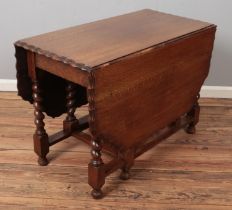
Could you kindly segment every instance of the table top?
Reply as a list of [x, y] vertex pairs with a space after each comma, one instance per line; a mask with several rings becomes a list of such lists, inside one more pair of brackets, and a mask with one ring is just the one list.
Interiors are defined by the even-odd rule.
[[86, 66], [92, 68], [140, 51], [153, 47], [157, 45], [192, 33], [199, 30], [212, 26], [212, 24], [159, 12], [148, 9], [111, 18], [90, 23], [72, 27], [44, 34], [21, 40], [15, 43], [15, 45], [58, 60], [68, 63], [73, 66]]

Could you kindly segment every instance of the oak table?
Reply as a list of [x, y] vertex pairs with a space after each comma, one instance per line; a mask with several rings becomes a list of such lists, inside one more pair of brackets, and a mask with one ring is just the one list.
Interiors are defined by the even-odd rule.
[[[92, 194], [93, 198], [101, 198], [103, 194], [101, 189], [107, 176], [118, 169], [122, 169], [121, 179], [129, 179], [129, 170], [134, 163], [134, 159], [181, 128], [185, 129], [187, 133], [194, 133], [199, 117], [200, 109], [198, 103], [200, 89], [208, 74], [216, 29], [215, 25], [146, 9], [128, 14], [48, 33], [15, 42], [18, 89], [18, 94], [24, 99], [34, 104], [34, 110], [36, 130], [34, 136], [34, 149], [39, 157], [38, 163], [43, 166], [48, 164], [46, 156], [49, 151], [49, 147], [71, 136], [90, 144], [92, 157], [88, 167], [89, 184], [93, 187]], [[67, 115], [63, 123], [63, 130], [50, 136], [46, 133], [44, 121], [45, 114], [54, 118], [66, 112]], [[75, 114], [76, 108], [86, 104], [89, 108], [89, 115], [80, 119], [76, 118]], [[103, 149], [112, 155], [112, 160], [105, 163], [100, 155]], [[89, 129], [89, 134], [82, 131]]]

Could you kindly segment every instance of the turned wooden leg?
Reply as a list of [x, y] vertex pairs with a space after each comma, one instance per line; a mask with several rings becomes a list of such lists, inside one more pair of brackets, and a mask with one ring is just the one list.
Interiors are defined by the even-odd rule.
[[98, 138], [93, 137], [92, 140], [92, 149], [91, 151], [92, 159], [88, 166], [88, 182], [89, 184], [93, 189], [91, 193], [92, 197], [96, 199], [99, 199], [103, 197], [103, 193], [101, 189], [105, 182], [105, 175], [104, 164], [101, 157], [101, 140]]
[[34, 79], [32, 88], [33, 92], [34, 106], [34, 114], [35, 118], [34, 122], [36, 126], [36, 128], [35, 133], [33, 137], [34, 143], [34, 150], [35, 152], [39, 157], [38, 161], [39, 165], [44, 166], [48, 164], [48, 161], [46, 157], [49, 151], [49, 145], [48, 136], [44, 127], [45, 125], [44, 121], [43, 121], [45, 117], [42, 111], [42, 107], [41, 103], [42, 103], [41, 91], [39, 87], [39, 84], [37, 80], [35, 80]]
[[185, 129], [186, 132], [190, 134], [194, 134], [196, 131], [195, 125], [196, 127], [196, 125], [199, 121], [200, 107], [198, 101], [198, 100], [200, 96], [198, 94], [197, 99], [196, 103], [193, 106], [189, 113], [187, 113], [187, 117], [190, 117], [191, 119], [190, 125], [189, 123]]
[[78, 128], [79, 123], [75, 115], [76, 107], [75, 108], [75, 103], [76, 97], [75, 99], [76, 93], [76, 85], [74, 83], [70, 82], [67, 83], [66, 91], [67, 97], [66, 95], [67, 102], [67, 106], [66, 104], [67, 110], [67, 114], [66, 118], [63, 123], [63, 130], [68, 133], [70, 133], [77, 128]]
[[121, 169], [121, 173], [119, 177], [120, 179], [124, 180], [128, 180], [130, 177], [130, 169], [134, 164], [134, 151], [130, 150], [129, 150], [123, 154], [123, 158], [125, 162], [125, 163]]

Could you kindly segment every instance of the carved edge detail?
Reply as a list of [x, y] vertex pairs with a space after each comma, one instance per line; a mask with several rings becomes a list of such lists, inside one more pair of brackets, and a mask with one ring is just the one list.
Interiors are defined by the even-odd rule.
[[[73, 60], [63, 56], [60, 56], [56, 54], [46, 50], [42, 50], [41, 48], [30, 45], [25, 42], [21, 40], [18, 41], [14, 43], [14, 45], [20, 47], [25, 48], [23, 49], [29, 50], [38, 54], [40, 54], [52, 59], [55, 60], [62, 62], [62, 63], [70, 65], [70, 66], [79, 68], [79, 69], [84, 71], [91, 72], [92, 68], [91, 67], [79, 62], [77, 62]], [[110, 65], [124, 58], [124, 56], [123, 56], [109, 62], [97, 65], [95, 68], [96, 69], [100, 68], [106, 65]], [[194, 34], [195, 34], [199, 32], [205, 31], [211, 28], [215, 31], [216, 31], [216, 25], [214, 25], [212, 24], [202, 29], [200, 29], [194, 32], [191, 33]], [[155, 47], [163, 46], [163, 43], [158, 44], [153, 46], [151, 46], [138, 52], [132, 53], [130, 54], [132, 55], [146, 51], [154, 48]], [[177, 41], [181, 39], [179, 38], [188, 38], [189, 34], [185, 34], [187, 35], [184, 35], [168, 41], [166, 44], [172, 43], [173, 41]]]
[[43, 55], [54, 60], [60, 61], [61, 62], [65, 64], [67, 64], [73, 67], [78, 68], [81, 70], [89, 72], [91, 72], [92, 68], [82, 63], [79, 63], [75, 61], [64, 56], [60, 56], [56, 54], [46, 50], [42, 50], [41, 48], [30, 45], [25, 42], [21, 41], [18, 41], [14, 43], [15, 46], [25, 48], [23, 49], [29, 50], [33, 52], [38, 54]]

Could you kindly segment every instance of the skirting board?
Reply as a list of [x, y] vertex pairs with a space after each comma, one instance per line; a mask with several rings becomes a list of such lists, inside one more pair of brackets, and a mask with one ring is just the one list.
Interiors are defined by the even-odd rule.
[[[232, 98], [232, 85], [231, 87], [221, 86], [203, 86], [200, 93], [201, 97], [216, 98]], [[17, 84], [16, 80], [0, 79], [0, 91], [17, 91]]]
[[0, 91], [17, 91], [17, 82], [16, 80], [4, 79], [0, 79]]
[[203, 86], [201, 89], [200, 96], [203, 98], [232, 98], [232, 86]]

